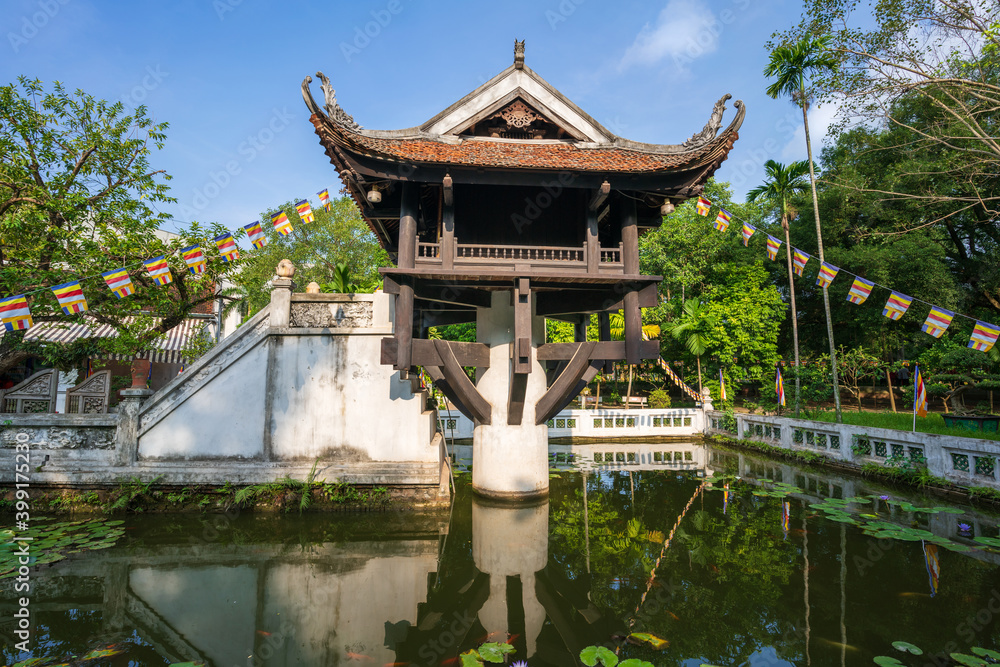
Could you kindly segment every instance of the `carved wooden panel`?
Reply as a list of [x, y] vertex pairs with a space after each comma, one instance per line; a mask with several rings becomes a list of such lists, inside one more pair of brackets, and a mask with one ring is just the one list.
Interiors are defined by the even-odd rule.
[[77, 385], [66, 391], [66, 413], [71, 414], [99, 414], [107, 412], [110, 393], [111, 379], [111, 372], [107, 370], [94, 373]]
[[6, 413], [41, 413], [54, 412], [58, 379], [58, 375], [54, 369], [48, 369], [36, 373], [21, 383], [5, 391], [0, 391], [0, 409]]

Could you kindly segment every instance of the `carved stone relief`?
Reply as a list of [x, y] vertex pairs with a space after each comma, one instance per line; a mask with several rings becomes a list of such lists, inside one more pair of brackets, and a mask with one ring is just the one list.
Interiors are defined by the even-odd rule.
[[322, 303], [304, 303], [300, 302], [292, 303], [290, 321], [291, 327], [318, 328], [363, 328], [372, 326], [373, 317], [372, 308], [372, 302], [366, 301], [356, 302]]

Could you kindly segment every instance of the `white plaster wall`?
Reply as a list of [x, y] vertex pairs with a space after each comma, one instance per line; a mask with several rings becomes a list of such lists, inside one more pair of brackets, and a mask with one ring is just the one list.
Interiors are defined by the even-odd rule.
[[263, 456], [267, 359], [267, 343], [263, 340], [196, 391], [153, 427], [139, 438], [138, 459], [143, 460], [173, 458], [178, 459], [259, 458]]
[[441, 453], [431, 445], [434, 424], [432, 413], [424, 413], [424, 397], [414, 393], [409, 381], [401, 381], [398, 372], [380, 363], [381, 335], [285, 335], [272, 337], [274, 366], [273, 370], [270, 436], [272, 457], [276, 460], [321, 458], [334, 461], [404, 461], [437, 462]]

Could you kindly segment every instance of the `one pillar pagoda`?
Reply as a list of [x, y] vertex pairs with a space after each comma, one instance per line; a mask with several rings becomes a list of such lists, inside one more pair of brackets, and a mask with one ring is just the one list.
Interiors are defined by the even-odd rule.
[[[320, 141], [365, 220], [397, 265], [383, 270], [385, 292], [395, 295], [395, 334], [383, 340], [382, 361], [405, 375], [420, 365], [458, 409], [474, 421], [473, 488], [482, 495], [503, 498], [543, 496], [548, 491], [547, 421], [567, 405], [606, 364], [620, 359], [633, 364], [659, 355], [658, 341], [643, 341], [640, 308], [656, 306], [659, 277], [640, 274], [638, 239], [643, 231], [660, 226], [677, 204], [698, 195], [734, 145], [746, 110], [740, 101], [732, 123], [720, 133], [727, 95], [718, 101], [705, 128], [679, 145], [660, 145], [630, 141], [610, 132], [524, 64], [524, 42], [516, 42], [514, 64], [417, 128], [386, 131], [362, 129], [339, 105], [328, 79], [319, 72], [325, 105], [315, 103], [306, 77], [301, 90]], [[476, 321], [477, 343], [429, 339], [429, 327]], [[575, 343], [546, 343], [545, 317], [575, 323]], [[611, 340], [608, 313], [623, 312], [624, 340]], [[599, 341], [587, 341], [586, 328], [592, 314], [598, 314]], [[464, 369], [476, 368], [474, 383]]]

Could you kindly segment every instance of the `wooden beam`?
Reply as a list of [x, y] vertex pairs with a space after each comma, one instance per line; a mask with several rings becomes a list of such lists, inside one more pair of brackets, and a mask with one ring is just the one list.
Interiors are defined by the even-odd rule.
[[[546, 317], [560, 314], [596, 312], [606, 311], [615, 312], [624, 308], [620, 290], [609, 288], [605, 289], [587, 289], [556, 291], [538, 291], [536, 298], [536, 315]], [[639, 289], [639, 306], [645, 308], [654, 307], [659, 304], [656, 284], [648, 284]]]
[[606, 179], [600, 186], [591, 198], [588, 204], [588, 211], [596, 213], [607, 198], [612, 188]]
[[535, 408], [536, 424], [544, 424], [569, 402], [579, 391], [578, 384], [591, 367], [591, 356], [597, 344], [596, 342], [572, 343], [578, 347], [566, 367], [553, 384], [537, 402]]
[[399, 293], [395, 296], [394, 336], [397, 344], [397, 352], [396, 361], [392, 368], [404, 372], [409, 370], [413, 364], [412, 359], [413, 300], [414, 296], [413, 289], [410, 285], [404, 284], [399, 286]]
[[446, 206], [452, 206], [454, 202], [454, 190], [452, 177], [447, 172], [442, 180], [443, 196], [443, 201]]
[[[447, 345], [452, 351], [460, 366], [467, 366], [487, 369], [490, 365], [489, 347], [481, 343], [449, 341], [438, 341], [422, 339], [413, 339], [412, 344], [412, 365], [428, 367], [444, 365], [444, 361], [439, 352], [436, 343], [441, 342]], [[393, 360], [398, 356], [396, 338], [382, 338], [381, 347], [381, 363], [386, 365], [394, 363]]]
[[[537, 347], [536, 355], [537, 361], [555, 361], [571, 359], [578, 343], [548, 343]], [[614, 361], [626, 359], [626, 345], [624, 341], [603, 341], [596, 342], [591, 359], [596, 360], [610, 360]], [[655, 340], [641, 341], [640, 349], [643, 359], [655, 359], [659, 354], [659, 341]]]
[[415, 281], [414, 286], [414, 295], [421, 300], [473, 307], [489, 307], [491, 303], [491, 295], [486, 291], [473, 287], [449, 285], [429, 285], [422, 281]]
[[522, 423], [526, 392], [527, 374], [521, 373], [513, 373], [510, 382], [510, 391], [508, 401], [507, 420], [507, 424], [516, 426]]
[[531, 337], [532, 333], [531, 302], [531, 294], [530, 283], [527, 278], [517, 278], [517, 286], [513, 293], [514, 301], [513, 373], [518, 374], [527, 374], [531, 372]]
[[597, 210], [588, 208], [586, 215], [586, 237], [585, 241], [587, 264], [587, 273], [595, 275], [599, 273], [600, 257], [600, 248]]
[[471, 421], [475, 419], [473, 412], [462, 401], [462, 397], [457, 394], [445, 378], [443, 373], [440, 367], [433, 366], [429, 366], [425, 369], [435, 385], [458, 410]]
[[417, 314], [421, 327], [425, 327], [446, 326], [456, 324], [462, 324], [476, 321], [477, 315], [476, 311], [471, 309], [418, 309]]
[[491, 405], [478, 391], [458, 361], [448, 341], [436, 340], [433, 342], [443, 363], [440, 368], [445, 380], [464, 405], [466, 405], [476, 421], [485, 425], [491, 424]]

